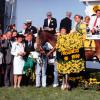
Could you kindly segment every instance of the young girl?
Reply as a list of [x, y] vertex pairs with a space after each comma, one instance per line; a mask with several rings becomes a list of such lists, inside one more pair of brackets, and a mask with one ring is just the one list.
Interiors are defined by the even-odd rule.
[[24, 46], [22, 42], [23, 38], [23, 36], [22, 35], [18, 35], [16, 38], [16, 40], [12, 45], [11, 53], [14, 57], [13, 63], [13, 67], [14, 81], [14, 88], [16, 88], [16, 87], [20, 88], [20, 84], [22, 79], [23, 69], [24, 65], [24, 61], [23, 57], [25, 54], [24, 50]]
[[69, 83], [69, 78], [70, 74], [74, 73], [77, 74], [75, 73], [80, 73], [81, 71], [85, 71], [84, 64], [84, 58], [80, 55], [82, 55], [81, 52], [83, 53], [83, 51], [79, 51], [83, 49], [83, 46], [82, 35], [79, 35], [81, 34], [77, 32], [66, 34], [66, 31], [63, 27], [60, 32], [61, 34], [61, 35], [57, 37], [57, 46], [56, 44], [57, 52], [57, 68], [59, 73], [63, 75], [63, 77], [61, 89], [63, 90], [67, 89], [70, 90], [71, 88], [70, 84]]
[[[63, 74], [63, 78], [61, 88], [63, 90], [68, 89], [69, 91], [71, 87], [70, 86], [68, 82], [68, 74]], [[65, 27], [61, 28], [59, 36], [61, 35], [65, 35], [68, 34], [65, 28], [63, 28]]]

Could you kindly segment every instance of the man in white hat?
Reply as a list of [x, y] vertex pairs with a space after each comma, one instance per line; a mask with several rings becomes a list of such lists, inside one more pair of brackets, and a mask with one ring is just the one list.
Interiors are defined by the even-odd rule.
[[44, 23], [43, 28], [53, 34], [55, 34], [56, 33], [57, 23], [56, 19], [52, 17], [52, 12], [47, 12], [47, 17], [44, 21]]
[[37, 33], [37, 28], [34, 26], [32, 26], [32, 20], [27, 20], [25, 24], [27, 25], [27, 28], [25, 30], [25, 34], [30, 33], [30, 32], [34, 34], [33, 35]]
[[96, 14], [97, 15], [92, 16], [89, 24], [90, 31], [94, 34], [95, 34], [98, 29], [99, 27], [100, 29], [100, 6], [94, 6], [94, 8], [93, 9]]

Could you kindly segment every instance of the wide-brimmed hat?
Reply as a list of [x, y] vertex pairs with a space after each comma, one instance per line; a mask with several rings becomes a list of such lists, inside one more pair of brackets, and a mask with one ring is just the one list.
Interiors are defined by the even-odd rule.
[[96, 13], [99, 9], [100, 11], [100, 5], [97, 5], [93, 7], [93, 11]]

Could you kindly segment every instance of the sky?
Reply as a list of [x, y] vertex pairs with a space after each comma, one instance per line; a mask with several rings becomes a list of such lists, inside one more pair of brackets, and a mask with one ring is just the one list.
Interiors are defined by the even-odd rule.
[[28, 19], [33, 21], [33, 25], [34, 25], [39, 28], [40, 27], [44, 26], [43, 25], [43, 22], [46, 17], [46, 13], [49, 11], [51, 11], [53, 14], [53, 18], [54, 16], [57, 20], [58, 26], [59, 29], [59, 26], [61, 19], [65, 17], [67, 11], [71, 11], [72, 13], [72, 20], [75, 14], [79, 14], [85, 16], [85, 6], [84, 4], [79, 1], [81, 0], [17, 0], [17, 4], [16, 17], [16, 22], [18, 30], [21, 30], [22, 29], [22, 25], [27, 19], [28, 21]]

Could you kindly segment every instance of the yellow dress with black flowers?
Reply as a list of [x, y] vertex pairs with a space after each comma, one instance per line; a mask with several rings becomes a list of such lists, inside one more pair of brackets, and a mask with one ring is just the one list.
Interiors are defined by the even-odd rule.
[[74, 32], [66, 35], [62, 35], [58, 36], [57, 41], [56, 47], [57, 49], [57, 68], [59, 73], [63, 74], [78, 73], [81, 71], [84, 71], [85, 70], [84, 65], [84, 60], [80, 53], [80, 52], [83, 47], [83, 37], [80, 33], [76, 32]]

